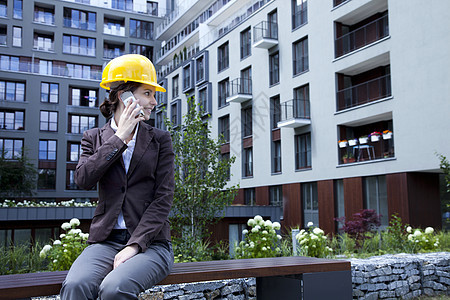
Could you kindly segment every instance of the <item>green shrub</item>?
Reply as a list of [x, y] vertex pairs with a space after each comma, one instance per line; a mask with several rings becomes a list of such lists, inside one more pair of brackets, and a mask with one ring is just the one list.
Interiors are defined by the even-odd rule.
[[320, 258], [327, 257], [334, 251], [328, 245], [328, 240], [324, 233], [324, 231], [318, 227], [312, 228], [312, 222], [311, 225], [307, 230], [303, 229], [297, 234], [296, 238], [299, 244], [300, 255], [305, 256], [316, 257]]
[[22, 245], [8, 247], [4, 247], [0, 248], [0, 275], [14, 274], [25, 273], [29, 273], [41, 271], [45, 270], [47, 266], [44, 258], [41, 258], [39, 254], [41, 249], [39, 245], [31, 246], [26, 244]]
[[424, 230], [418, 229], [420, 228], [414, 229], [410, 225], [407, 229], [408, 234], [408, 241], [411, 246], [413, 253], [425, 251], [436, 251], [439, 246], [439, 240], [432, 227], [428, 227]]

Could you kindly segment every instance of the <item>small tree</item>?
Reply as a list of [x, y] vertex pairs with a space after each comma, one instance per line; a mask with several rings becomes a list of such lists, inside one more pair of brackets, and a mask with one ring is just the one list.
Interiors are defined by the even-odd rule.
[[444, 174], [445, 182], [446, 180], [447, 193], [450, 193], [450, 163], [447, 158], [443, 155], [441, 154], [437, 154], [438, 157], [440, 161], [440, 167]]
[[223, 136], [216, 140], [210, 138], [210, 130], [207, 123], [203, 121], [200, 112], [204, 109], [195, 103], [194, 97], [188, 97], [188, 112], [183, 118], [183, 126], [175, 126], [166, 120], [167, 127], [172, 136], [175, 159], [175, 191], [172, 212], [172, 227], [188, 248], [194, 249], [195, 244], [210, 236], [208, 227], [223, 217], [225, 207], [231, 204], [237, 193], [237, 186], [227, 186], [230, 168], [235, 159], [234, 155], [228, 159], [221, 158], [220, 146], [224, 143]]
[[25, 154], [17, 157], [13, 156], [8, 156], [6, 151], [2, 150], [0, 154], [0, 201], [9, 198], [22, 198], [28, 196], [32, 196], [36, 187], [37, 170], [33, 164], [29, 160]]

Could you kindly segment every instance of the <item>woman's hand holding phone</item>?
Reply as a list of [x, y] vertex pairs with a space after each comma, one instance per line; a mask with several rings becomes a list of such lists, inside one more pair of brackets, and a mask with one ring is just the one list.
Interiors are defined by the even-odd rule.
[[126, 143], [127, 140], [131, 138], [134, 130], [138, 122], [145, 120], [144, 116], [140, 113], [141, 109], [138, 105], [136, 100], [133, 98], [134, 100], [131, 99], [127, 101], [124, 109], [121, 114], [117, 125], [118, 128], [115, 134], [122, 140]]

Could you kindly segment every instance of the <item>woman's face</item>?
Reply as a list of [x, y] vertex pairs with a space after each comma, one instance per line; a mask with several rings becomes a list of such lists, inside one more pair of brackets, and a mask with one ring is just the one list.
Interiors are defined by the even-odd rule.
[[141, 106], [142, 110], [144, 113], [145, 120], [149, 120], [152, 111], [157, 104], [157, 102], [155, 98], [155, 88], [152, 86], [145, 84], [141, 84], [133, 93], [134, 95], [137, 100], [137, 103]]

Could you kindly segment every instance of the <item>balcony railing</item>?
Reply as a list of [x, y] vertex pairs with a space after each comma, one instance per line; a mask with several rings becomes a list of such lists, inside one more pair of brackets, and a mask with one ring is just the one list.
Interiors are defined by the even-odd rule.
[[103, 52], [103, 58], [110, 59], [111, 59], [115, 58], [124, 54], [124, 52], [123, 50], [115, 49], [104, 49]]
[[391, 96], [391, 79], [389, 74], [348, 88], [341, 90], [337, 92], [337, 109], [338, 111], [342, 110], [367, 103], [381, 99]]
[[280, 104], [281, 108], [281, 115], [280, 122], [278, 122], [278, 127], [288, 127], [295, 128], [311, 124], [310, 117], [310, 104], [309, 100], [299, 99], [293, 99], [288, 101], [287, 101]]
[[263, 21], [254, 27], [253, 34], [254, 37], [253, 46], [268, 49], [273, 46], [278, 44], [278, 24], [271, 22]]
[[251, 79], [241, 78], [236, 78], [229, 83], [227, 97], [226, 101], [229, 102], [237, 102], [239, 103], [252, 99], [252, 83]]
[[395, 153], [394, 142], [393, 136], [392, 135], [387, 138], [380, 136], [373, 140], [369, 137], [364, 143], [360, 143], [357, 138], [354, 146], [350, 146], [348, 143], [346, 147], [338, 148], [340, 159], [339, 164], [355, 163], [374, 160], [386, 159], [395, 157]]
[[383, 38], [389, 35], [388, 16], [386, 15], [344, 35], [340, 37], [335, 40], [335, 57], [339, 57], [346, 54], [363, 47], [374, 42]]

